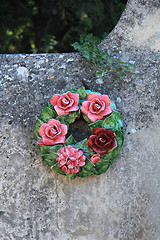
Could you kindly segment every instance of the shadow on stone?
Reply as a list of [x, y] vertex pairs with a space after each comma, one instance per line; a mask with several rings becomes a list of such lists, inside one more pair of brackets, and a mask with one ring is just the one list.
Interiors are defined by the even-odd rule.
[[91, 132], [87, 122], [83, 120], [79, 119], [81, 120], [76, 120], [74, 123], [70, 124], [69, 130], [67, 136], [67, 137], [71, 135], [73, 135], [73, 136], [77, 141], [81, 141], [86, 138], [90, 138], [89, 137], [91, 134]]

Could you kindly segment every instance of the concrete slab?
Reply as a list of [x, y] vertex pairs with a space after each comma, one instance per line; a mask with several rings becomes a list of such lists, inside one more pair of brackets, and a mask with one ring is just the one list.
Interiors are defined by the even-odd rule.
[[[155, 41], [140, 39], [138, 34], [136, 39], [128, 40], [127, 36], [131, 36], [135, 30], [130, 23], [130, 14], [135, 8], [135, 16], [145, 29], [146, 23], [141, 17], [145, 8], [147, 13], [156, 12], [154, 16], [156, 19], [159, 1], [140, 1], [130, 0], [127, 7], [118, 25], [108, 38], [101, 44], [101, 48], [108, 50], [110, 54], [118, 57], [122, 60], [131, 62], [135, 67], [135, 71], [131, 72], [126, 80], [121, 80], [111, 73], [104, 79], [97, 79], [94, 66], [76, 53], [70, 54], [7, 55], [0, 55], [1, 102], [0, 159], [0, 239], [7, 240], [36, 240], [69, 239], [80, 240], [141, 240], [159, 240], [160, 232], [160, 207], [159, 203], [160, 197], [159, 189], [160, 175], [160, 150], [159, 146], [160, 138], [159, 109], [160, 97], [159, 74], [160, 54]], [[80, 88], [82, 79], [86, 81], [91, 90], [96, 90], [109, 95], [111, 99], [115, 101], [118, 108], [124, 119], [124, 133], [125, 141], [119, 156], [106, 173], [99, 176], [92, 176], [84, 179], [78, 178], [72, 181], [52, 171], [42, 160], [38, 151], [33, 131], [36, 118], [45, 104], [53, 94], [62, 92], [72, 88]], [[137, 24], [134, 17], [133, 22], [134, 26]], [[152, 34], [157, 38], [157, 32]], [[142, 7], [137, 9], [137, 4]], [[158, 29], [155, 20], [155, 28]]]

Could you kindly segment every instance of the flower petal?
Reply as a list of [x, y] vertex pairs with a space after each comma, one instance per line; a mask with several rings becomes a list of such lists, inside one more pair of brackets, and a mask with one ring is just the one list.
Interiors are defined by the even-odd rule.
[[79, 171], [78, 167], [77, 169], [76, 167], [74, 170], [74, 173], [78, 173]]
[[88, 113], [90, 103], [90, 101], [84, 101], [81, 107], [81, 110], [86, 116]]
[[92, 100], [90, 106], [89, 105], [89, 110], [92, 114], [96, 114], [99, 115], [99, 113], [103, 111], [105, 108], [105, 102], [103, 101], [101, 101], [97, 98], [96, 98]]
[[109, 95], [101, 95], [101, 100], [103, 100], [105, 102], [106, 106], [106, 107], [110, 106], [111, 102], [108, 96]]
[[[61, 96], [57, 101], [57, 106], [61, 109], [65, 110], [73, 106], [74, 102], [74, 100], [69, 98], [68, 95], [65, 94]], [[63, 102], [64, 100], [64, 104]]]
[[72, 164], [68, 164], [68, 168], [73, 169], [74, 167], [74, 165]]
[[46, 123], [45, 123], [40, 127], [39, 131], [39, 135], [42, 137], [45, 133], [45, 131], [46, 127], [50, 126]]
[[92, 163], [96, 163], [96, 162], [100, 161], [100, 154], [94, 154], [90, 159], [90, 160]]
[[49, 119], [48, 124], [51, 125], [55, 124], [59, 127], [60, 126], [60, 122], [58, 120], [54, 119]]
[[110, 129], [105, 129], [105, 133], [111, 138], [114, 139], [115, 138], [115, 134], [114, 130]]
[[89, 138], [87, 143], [88, 147], [92, 149], [92, 147], [94, 143], [94, 141], [96, 136], [95, 135], [91, 135]]
[[113, 110], [110, 106], [108, 107], [105, 109], [103, 109], [105, 110], [101, 112], [100, 115], [103, 116], [110, 114]]
[[101, 155], [105, 155], [108, 151], [108, 149], [101, 149], [95, 146], [94, 145], [92, 149], [97, 153]]
[[98, 135], [103, 132], [104, 132], [105, 129], [101, 128], [95, 128], [93, 131], [94, 136], [95, 135]]
[[62, 131], [62, 135], [66, 135], [67, 133], [67, 125], [63, 124], [61, 124], [60, 127]]
[[57, 157], [58, 161], [66, 160], [65, 159], [65, 158], [60, 152], [61, 156], [60, 154], [58, 158]]
[[73, 148], [71, 148], [70, 151], [73, 156], [74, 156], [74, 155], [77, 151], [77, 149]]
[[76, 111], [80, 108], [77, 106], [72, 106], [72, 107], [68, 109], [67, 108], [65, 112], [68, 114], [68, 113], [72, 111]]
[[60, 136], [62, 137], [58, 137], [58, 138], [54, 140], [54, 144], [63, 143], [65, 143], [65, 136]]
[[40, 147], [43, 148], [44, 145], [42, 140], [43, 139], [37, 141], [37, 142]]
[[79, 101], [79, 94], [75, 93], [72, 93], [72, 97], [74, 101], [74, 105], [78, 105]]
[[62, 166], [61, 169], [63, 172], [67, 172], [67, 167], [66, 166]]
[[93, 98], [97, 98], [100, 99], [101, 95], [100, 95], [97, 93], [90, 93], [89, 95], [88, 93], [87, 100], [87, 101], [91, 101]]
[[98, 120], [103, 118], [103, 116], [99, 115], [93, 114], [90, 112], [88, 112], [88, 118], [93, 122], [97, 121]]
[[67, 115], [68, 113], [64, 111], [64, 110], [60, 108], [56, 105], [55, 104], [54, 108], [58, 115], [58, 116], [63, 115]]
[[80, 154], [82, 153], [79, 151], [78, 151], [74, 154], [74, 158], [78, 159], [78, 158], [82, 157], [80, 156], [84, 153]]
[[50, 103], [54, 106], [57, 105], [57, 100], [60, 99], [58, 98], [62, 96], [58, 94], [56, 94], [50, 99]]
[[66, 164], [66, 160], [63, 160], [59, 161], [60, 165], [62, 166]]
[[114, 139], [111, 143], [107, 145], [107, 149], [108, 151], [118, 146], [118, 143], [116, 139]]
[[42, 138], [43, 143], [46, 145], [54, 145], [58, 143], [64, 143], [65, 141], [65, 137], [64, 136], [60, 137], [59, 136], [56, 140], [55, 138], [54, 140], [49, 138], [45, 135], [43, 135]]
[[81, 162], [79, 162], [79, 166], [84, 166], [85, 164], [85, 162], [83, 161]]
[[70, 145], [68, 145], [67, 148], [68, 150], [72, 148], [74, 148]]
[[69, 91], [65, 94], [68, 95], [69, 99], [70, 97], [71, 99], [73, 94]]
[[43, 135], [42, 138], [42, 142], [43, 140], [44, 145], [55, 145], [54, 141], [46, 136], [47, 135]]
[[81, 161], [79, 162], [84, 162], [86, 158], [84, 155], [82, 155], [79, 160]]

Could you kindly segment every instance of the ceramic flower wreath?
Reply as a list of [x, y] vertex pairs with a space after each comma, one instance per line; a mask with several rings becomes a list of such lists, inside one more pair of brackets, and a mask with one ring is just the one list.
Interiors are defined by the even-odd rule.
[[[123, 135], [122, 131], [123, 127], [123, 122], [121, 116], [116, 110], [116, 106], [114, 102], [110, 100], [107, 95], [101, 95], [100, 93], [87, 90], [83, 87], [82, 87], [77, 90], [73, 89], [61, 95], [55, 94], [46, 105], [42, 111], [39, 119], [36, 120], [35, 131], [38, 145], [44, 161], [53, 169], [57, 172], [66, 176], [72, 180], [77, 176], [82, 177], [86, 177], [92, 175], [98, 175], [105, 172], [117, 157], [122, 146], [123, 142]], [[81, 117], [83, 117], [86, 122], [88, 122], [91, 132], [89, 139], [85, 139], [79, 142], [76, 141], [72, 135], [66, 137], [67, 133], [69, 129], [69, 125]]]

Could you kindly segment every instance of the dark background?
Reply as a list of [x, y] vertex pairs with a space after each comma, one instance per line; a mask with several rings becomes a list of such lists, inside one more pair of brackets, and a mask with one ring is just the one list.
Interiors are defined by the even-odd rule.
[[120, 17], [125, 7], [127, 0], [13, 0], [0, 0], [0, 53], [29, 53], [52, 52], [73, 52], [74, 50], [71, 44], [79, 40], [81, 34], [85, 34], [92, 33], [102, 39], [113, 29]]

